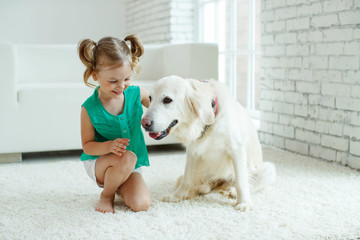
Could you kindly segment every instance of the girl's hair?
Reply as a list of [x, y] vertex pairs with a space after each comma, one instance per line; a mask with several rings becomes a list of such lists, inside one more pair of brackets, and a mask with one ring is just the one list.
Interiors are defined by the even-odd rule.
[[[93, 71], [99, 72], [102, 67], [107, 66], [121, 66], [126, 62], [130, 63], [131, 69], [137, 74], [139, 73], [141, 67], [139, 63], [139, 57], [143, 55], [144, 49], [139, 39], [134, 35], [129, 35], [123, 41], [117, 38], [111, 37], [105, 37], [101, 39], [97, 43], [94, 41], [89, 39], [85, 39], [79, 42], [78, 49], [78, 53], [80, 58], [82, 62], [86, 67], [84, 74], [84, 81], [87, 86], [91, 87], [96, 86], [88, 82], [88, 80], [91, 75]], [[126, 42], [126, 41], [130, 41], [130, 49]]]

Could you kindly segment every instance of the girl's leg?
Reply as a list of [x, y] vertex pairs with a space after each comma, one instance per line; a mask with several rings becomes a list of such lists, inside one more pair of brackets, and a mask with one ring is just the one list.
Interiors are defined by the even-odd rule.
[[137, 172], [135, 172], [130, 175], [130, 177], [119, 187], [119, 191], [123, 198], [125, 203], [129, 208], [135, 212], [148, 210], [149, 207], [151, 202], [151, 198], [150, 193], [144, 180], [141, 173]]
[[114, 213], [113, 203], [116, 190], [128, 179], [135, 166], [137, 159], [136, 155], [130, 151], [127, 151], [121, 156], [112, 153], [101, 156], [97, 159], [95, 166], [95, 173], [98, 183], [104, 185], [104, 189], [101, 194], [100, 199], [96, 206], [96, 211], [103, 212], [103, 213], [110, 212]]

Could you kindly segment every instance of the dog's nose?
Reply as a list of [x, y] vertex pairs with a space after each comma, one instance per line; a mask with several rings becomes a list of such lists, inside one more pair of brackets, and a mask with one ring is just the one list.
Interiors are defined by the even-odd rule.
[[142, 125], [144, 129], [149, 129], [152, 125], [153, 121], [152, 120], [147, 118], [143, 118], [141, 121], [141, 125]]

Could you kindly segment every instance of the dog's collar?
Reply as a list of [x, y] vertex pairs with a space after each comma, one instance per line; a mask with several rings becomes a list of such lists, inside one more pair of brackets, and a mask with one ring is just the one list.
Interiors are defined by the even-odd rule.
[[[215, 116], [216, 115], [218, 107], [218, 98], [216, 95], [215, 99], [212, 99], [212, 106], [213, 110]], [[197, 138], [200, 139], [205, 135], [208, 130], [212, 125], [205, 125], [202, 131], [200, 136]]]
[[216, 115], [218, 106], [218, 98], [216, 95], [215, 99], [212, 100], [212, 107], [214, 111], [215, 116]]

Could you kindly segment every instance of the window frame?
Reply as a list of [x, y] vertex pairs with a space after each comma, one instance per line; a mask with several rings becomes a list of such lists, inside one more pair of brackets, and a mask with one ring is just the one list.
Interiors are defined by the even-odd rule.
[[[255, 87], [256, 82], [255, 75], [256, 57], [261, 55], [260, 49], [256, 49], [256, 27], [255, 23], [256, 19], [256, 0], [249, 0], [248, 14], [249, 18], [248, 25], [249, 32], [248, 37], [248, 43], [247, 50], [242, 49], [242, 50], [237, 49], [237, 0], [197, 0], [195, 6], [196, 18], [195, 36], [198, 42], [204, 42], [204, 9], [206, 4], [215, 4], [214, 13], [216, 22], [218, 22], [218, 13], [216, 10], [220, 2], [226, 1], [231, 4], [230, 19], [230, 50], [219, 51], [219, 56], [229, 57], [230, 61], [229, 66], [229, 88], [236, 100], [237, 98], [237, 57], [242, 56], [246, 56], [248, 60], [247, 79], [247, 89], [246, 108], [255, 114], [255, 118], [258, 114], [256, 108], [256, 98]], [[219, 43], [217, 38], [219, 30], [217, 24], [214, 28], [216, 43]]]

